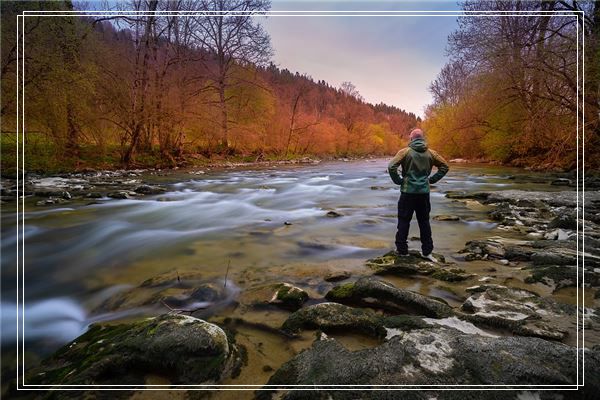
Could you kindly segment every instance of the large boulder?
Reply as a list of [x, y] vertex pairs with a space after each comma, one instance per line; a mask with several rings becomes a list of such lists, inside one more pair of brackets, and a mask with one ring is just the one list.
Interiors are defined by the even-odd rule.
[[195, 384], [220, 382], [224, 378], [237, 374], [242, 362], [237, 346], [229, 340], [225, 332], [218, 326], [193, 317], [174, 314], [168, 314], [153, 318], [148, 318], [137, 322], [115, 325], [92, 325], [87, 332], [59, 350], [38, 368], [27, 375], [26, 384], [81, 384], [95, 385], [106, 384], [145, 384], [147, 376], [153, 375], [162, 377], [175, 384]]
[[372, 278], [361, 278], [356, 282], [334, 287], [325, 295], [328, 300], [346, 304], [354, 304], [383, 309], [395, 312], [419, 314], [439, 318], [447, 317], [453, 314], [453, 309], [441, 300], [432, 298], [409, 290], [398, 288], [389, 283]]
[[[462, 333], [453, 329], [441, 327], [433, 327], [400, 333], [381, 345], [373, 348], [351, 352], [335, 340], [329, 338], [314, 342], [312, 347], [286, 363], [269, 379], [268, 385], [311, 385], [317, 388], [321, 385], [482, 385], [573, 385], [577, 383], [577, 348], [536, 338], [518, 337], [487, 337]], [[289, 399], [391, 399], [389, 392], [381, 391], [348, 392], [322, 387], [325, 392], [295, 391], [283, 388], [278, 398]], [[467, 392], [421, 390], [402, 392], [402, 398], [413, 399], [515, 399], [515, 393], [507, 392], [482, 391], [473, 397]], [[584, 354], [586, 363], [585, 374], [586, 389], [593, 393], [600, 389], [600, 376], [596, 374], [600, 367], [600, 350], [586, 350]], [[258, 398], [269, 399], [273, 393], [262, 391]]]

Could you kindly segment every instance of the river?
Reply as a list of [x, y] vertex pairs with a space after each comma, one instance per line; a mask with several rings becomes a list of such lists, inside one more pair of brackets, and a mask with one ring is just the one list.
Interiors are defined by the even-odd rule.
[[[26, 199], [24, 218], [24, 284], [25, 336], [31, 349], [45, 355], [82, 333], [91, 322], [124, 318], [134, 314], [156, 314], [162, 306], [111, 313], [101, 312], [98, 306], [115, 294], [136, 286], [148, 279], [164, 273], [194, 271], [208, 281], [223, 280], [227, 274], [233, 299], [248, 287], [265, 282], [289, 281], [306, 289], [312, 297], [322, 296], [331, 285], [322, 283], [323, 274], [342, 270], [358, 274], [365, 271], [364, 260], [392, 250], [396, 223], [396, 207], [399, 191], [391, 182], [386, 171], [386, 159], [348, 162], [325, 162], [318, 165], [215, 170], [200, 174], [183, 171], [174, 171], [160, 175], [146, 173], [131, 179], [166, 186], [167, 193], [121, 200], [107, 198], [74, 200], [64, 205], [38, 207], [32, 200]], [[432, 215], [454, 215], [461, 219], [457, 222], [432, 220], [435, 251], [469, 271], [486, 275], [484, 263], [466, 263], [457, 252], [470, 240], [500, 235], [519, 238], [518, 234], [497, 229], [497, 224], [487, 218], [488, 207], [473, 201], [456, 201], [443, 196], [446, 191], [492, 191], [510, 189], [549, 191], [561, 189], [550, 185], [549, 175], [511, 168], [479, 165], [453, 165], [448, 175], [431, 190]], [[17, 216], [12, 202], [2, 206], [2, 291], [3, 347], [14, 345], [16, 316], [16, 270]], [[439, 285], [423, 277], [417, 278], [389, 278], [395, 285], [446, 299], [452, 306], [461, 305], [460, 283]], [[499, 267], [495, 277], [499, 283], [511, 280], [521, 286], [522, 274], [519, 270]], [[284, 320], [285, 312], [244, 312], [246, 320]], [[233, 305], [211, 312], [213, 320], [243, 314]], [[419, 249], [417, 224], [412, 222], [410, 248]], [[283, 354], [272, 362], [273, 368], [290, 357]], [[574, 290], [560, 296], [573, 304]], [[539, 293], [551, 295], [544, 285], [536, 284]], [[334, 211], [342, 216], [328, 217], [328, 211]], [[253, 341], [251, 328], [244, 335]], [[351, 347], [353, 340], [349, 335], [347, 341]]]

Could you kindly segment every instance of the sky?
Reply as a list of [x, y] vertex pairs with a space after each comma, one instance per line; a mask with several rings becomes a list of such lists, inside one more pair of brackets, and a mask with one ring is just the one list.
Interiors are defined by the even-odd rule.
[[[412, 16], [408, 17], [380, 16], [357, 17], [345, 16], [299, 16], [295, 17], [271, 16], [263, 23], [269, 33], [275, 53], [273, 59], [276, 66], [312, 76], [313, 80], [323, 80], [338, 88], [343, 81], [351, 81], [367, 101], [373, 103], [385, 102], [423, 117], [425, 107], [432, 101], [428, 88], [447, 60], [446, 47], [448, 35], [457, 28], [456, 16], [435, 17], [427, 16]], [[332, 11], [367, 10], [372, 11], [395, 10], [459, 10], [455, 1], [334, 1], [327, 2], [306, 0], [302, 1], [272, 0], [272, 11], [309, 10]]]

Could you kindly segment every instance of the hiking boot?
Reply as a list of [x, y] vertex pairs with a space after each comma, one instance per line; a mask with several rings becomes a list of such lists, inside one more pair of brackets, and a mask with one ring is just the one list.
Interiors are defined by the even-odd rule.
[[430, 261], [434, 263], [438, 263], [438, 260], [434, 257], [432, 253], [425, 255], [422, 253], [420, 253], [421, 257]]

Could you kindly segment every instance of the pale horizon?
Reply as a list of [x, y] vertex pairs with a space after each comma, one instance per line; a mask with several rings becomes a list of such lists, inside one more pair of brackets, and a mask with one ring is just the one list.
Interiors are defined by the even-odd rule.
[[[323, 80], [336, 87], [346, 80], [352, 82], [367, 102], [375, 104], [383, 102], [413, 113], [422, 118], [426, 107], [433, 101], [428, 89], [430, 84], [447, 61], [446, 50], [447, 37], [457, 27], [456, 16], [435, 17], [427, 16], [303, 16], [299, 17], [269, 16], [264, 24], [271, 37], [274, 53], [273, 61], [278, 67], [310, 76], [316, 81]], [[313, 10], [327, 11], [364, 10], [378, 11], [395, 10], [458, 10], [455, 3], [443, 2], [332, 2], [324, 3], [288, 1], [272, 1], [272, 11]]]

